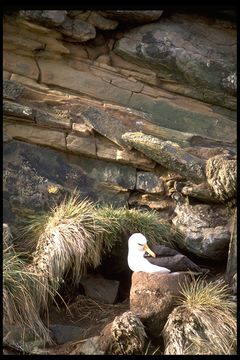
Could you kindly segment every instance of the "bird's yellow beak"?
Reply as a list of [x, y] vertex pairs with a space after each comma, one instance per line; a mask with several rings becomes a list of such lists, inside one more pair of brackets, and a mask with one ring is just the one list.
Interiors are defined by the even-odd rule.
[[150, 255], [153, 257], [156, 257], [156, 254], [149, 248], [147, 244], [144, 245], [144, 250]]

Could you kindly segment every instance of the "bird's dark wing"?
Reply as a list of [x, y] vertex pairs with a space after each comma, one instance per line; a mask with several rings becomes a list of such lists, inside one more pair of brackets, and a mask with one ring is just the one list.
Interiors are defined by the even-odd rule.
[[165, 246], [166, 245], [152, 244], [154, 245], [149, 245], [150, 249], [158, 256], [174, 256], [181, 253], [178, 252], [178, 251], [172, 248]]
[[184, 255], [178, 253], [177, 255], [171, 256], [157, 257], [155, 258], [151, 257], [147, 257], [147, 260], [151, 263], [158, 266], [165, 267], [169, 269], [173, 272], [178, 271], [187, 271], [189, 270], [197, 272], [204, 272], [204, 269], [203, 269], [193, 262], [187, 257]]

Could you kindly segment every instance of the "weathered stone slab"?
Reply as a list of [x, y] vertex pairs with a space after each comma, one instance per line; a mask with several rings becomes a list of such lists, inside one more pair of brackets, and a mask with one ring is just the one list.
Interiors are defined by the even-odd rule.
[[39, 127], [35, 125], [29, 125], [13, 123], [10, 122], [5, 124], [6, 134], [11, 137], [15, 139], [23, 140], [27, 142], [35, 143], [40, 145], [44, 145], [59, 149], [66, 149], [65, 138], [65, 133], [61, 132]]
[[28, 120], [29, 121], [34, 121], [35, 117], [35, 113], [33, 109], [28, 106], [25, 106], [17, 103], [11, 102], [7, 100], [4, 100], [3, 103], [3, 114], [8, 117], [19, 118], [21, 121], [21, 119], [24, 121]]
[[44, 45], [42, 42], [34, 40], [34, 39], [25, 38], [20, 32], [12, 34], [10, 33], [4, 33], [3, 41], [4, 43], [4, 50], [9, 50], [15, 52], [20, 50], [18, 49], [29, 51], [33, 51], [37, 50], [44, 49]]
[[163, 180], [160, 177], [155, 174], [148, 172], [143, 172], [137, 171], [137, 176], [136, 189], [142, 191], [149, 193], [163, 194], [165, 193], [165, 189]]
[[86, 21], [89, 16], [90, 16], [91, 10], [69, 10], [68, 12], [68, 16], [72, 18], [75, 18], [80, 19], [84, 21]]
[[[104, 109], [109, 115], [113, 116], [113, 120], [117, 121], [117, 124], [123, 124], [119, 127], [128, 128], [128, 131], [139, 132], [157, 137], [163, 140], [169, 140], [177, 143], [183, 147], [189, 147], [189, 145], [196, 136], [190, 133], [186, 133], [179, 131], [167, 128], [161, 127], [157, 125], [152, 123], [152, 119], [151, 114], [149, 114], [129, 108], [119, 106], [112, 104], [104, 104]], [[115, 135], [121, 136], [123, 134], [116, 132]], [[122, 138], [117, 139], [122, 143]], [[128, 147], [131, 148], [131, 146]]]
[[88, 23], [84, 21], [77, 19], [72, 19], [68, 17], [66, 17], [64, 21], [59, 28], [59, 31], [63, 34], [71, 38], [71, 41], [84, 42], [91, 39], [95, 38], [96, 34], [96, 32], [95, 27]]
[[3, 143], [6, 143], [12, 140], [12, 135], [11, 137], [8, 133], [7, 135], [7, 132], [5, 128], [5, 123], [3, 123]]
[[88, 107], [85, 111], [81, 113], [81, 116], [84, 120], [87, 125], [92, 127], [96, 131], [107, 138], [120, 146], [124, 146], [125, 144], [121, 137], [124, 133], [128, 131], [128, 128], [121, 123], [117, 121], [117, 119], [111, 116], [106, 112], [101, 110], [94, 107]]
[[59, 129], [70, 129], [71, 127], [71, 122], [70, 118], [58, 116], [58, 117], [52, 115], [46, 112], [41, 111], [39, 110], [35, 110], [35, 119], [37, 124], [50, 127], [55, 127]]
[[[161, 89], [165, 90], [169, 92], [181, 95], [198, 100], [211, 104], [215, 104], [228, 109], [236, 111], [237, 109], [237, 101], [236, 97], [226, 93], [209, 90], [206, 88], [202, 93], [198, 88], [194, 88], [190, 85], [185, 84], [173, 81], [169, 81], [166, 79], [156, 77], [155, 81], [150, 78], [145, 76], [145, 81], [153, 85], [157, 85], [161, 87]], [[148, 88], [143, 89], [143, 93], [147, 94], [152, 93]], [[137, 73], [136, 78], [140, 77]]]
[[38, 68], [34, 59], [29, 57], [23, 56], [5, 51], [3, 53], [3, 69], [9, 71], [9, 72], [19, 74], [37, 80], [39, 76], [39, 72]]
[[110, 54], [112, 62], [112, 66], [116, 68], [120, 73], [125, 75], [126, 76], [132, 76], [135, 78], [145, 82], [145, 83], [149, 83], [153, 85], [157, 85], [156, 76], [156, 75], [153, 70], [148, 69], [143, 66], [132, 63], [126, 60], [119, 56], [113, 51], [111, 51]]
[[65, 19], [67, 14], [67, 10], [21, 10], [19, 13], [22, 17], [35, 22], [42, 24], [46, 26], [58, 26], [62, 24]]
[[[115, 48], [116, 53], [120, 55], [124, 58], [132, 62], [153, 68], [166, 78], [172, 79], [183, 83], [187, 83], [203, 92], [206, 88], [210, 90], [223, 93], [226, 91], [230, 94], [237, 91], [235, 85], [236, 69], [236, 31], [228, 31], [216, 23], [209, 24], [206, 19], [195, 16], [183, 14], [176, 14], [162, 19], [157, 23], [150, 24], [135, 28], [125, 33], [125, 37], [121, 38]], [[230, 84], [228, 89], [225, 83]]]
[[[32, 88], [41, 90], [46, 91], [50, 90], [49, 89], [49, 87], [43, 84], [38, 83], [37, 81], [21, 75], [16, 74], [12, 74], [10, 78], [10, 80], [14, 82], [20, 86], [21, 84]], [[28, 90], [29, 89], [26, 89], [26, 93]], [[24, 94], [25, 96], [25, 91]]]
[[[90, 66], [90, 70], [93, 74], [114, 85], [120, 88], [126, 89], [135, 92], [139, 92], [143, 89], [143, 84], [138, 81], [132, 81], [125, 78], [123, 76], [117, 75], [111, 71], [108, 70]], [[99, 57], [98, 60], [99, 62]]]
[[66, 136], [67, 148], [67, 149], [72, 152], [78, 154], [80, 154], [88, 156], [95, 156], [96, 158], [96, 145], [95, 138], [92, 136], [87, 137], [85, 136], [77, 136], [70, 134]]
[[24, 86], [20, 84], [15, 81], [5, 80], [3, 80], [3, 97], [6, 99], [11, 100], [15, 100], [20, 96], [22, 95], [24, 90]]
[[129, 106], [135, 109], [146, 112], [152, 115], [152, 121], [156, 124], [162, 127], [178, 130], [179, 131], [197, 134], [219, 140], [233, 142], [236, 138], [236, 124], [230, 120], [225, 116], [221, 115], [216, 112], [209, 106], [196, 100], [187, 100], [180, 96], [170, 100], [165, 97], [154, 99], [151, 97], [146, 95], [134, 93], [130, 99]]
[[101, 64], [111, 65], [111, 59], [109, 55], [104, 54], [99, 56], [98, 56], [96, 60], [98, 62]]
[[41, 70], [42, 76], [42, 82], [46, 84], [52, 85], [56, 85], [60, 87], [70, 89], [68, 90], [73, 90], [78, 93], [88, 95], [100, 99], [107, 101], [111, 101], [115, 103], [120, 103], [126, 106], [131, 95], [130, 91], [125, 89], [121, 89], [106, 82], [100, 79], [89, 73], [81, 71], [76, 70], [67, 65], [63, 62], [58, 61], [58, 62], [48, 60], [40, 59], [38, 61]]
[[221, 144], [219, 143], [215, 142], [215, 144], [214, 145], [214, 141], [208, 148], [206, 143], [205, 146], [198, 146], [201, 144], [196, 144], [196, 146], [186, 148], [185, 150], [195, 156], [203, 159], [206, 160], [217, 155], [229, 155], [232, 153], [229, 151], [230, 150], [223, 147], [217, 146]]
[[178, 173], [184, 177], [197, 183], [200, 183], [206, 180], [204, 165], [204, 162], [200, 159], [188, 153], [182, 149], [176, 144], [169, 141], [163, 141], [157, 138], [141, 133], [127, 133], [122, 136], [122, 138], [126, 143], [131, 145], [138, 150], [142, 152], [147, 156], [168, 169]]
[[101, 159], [112, 161], [118, 161], [116, 162], [132, 165], [135, 167], [146, 170], [152, 170], [155, 166], [155, 162], [148, 158], [143, 154], [135, 150], [128, 151], [119, 147], [101, 135], [97, 135], [96, 137], [97, 157]]
[[13, 22], [11, 18], [7, 18], [4, 22], [4, 32], [6, 35], [4, 38], [4, 49], [8, 50], [15, 53], [25, 55], [28, 57], [34, 57], [35, 54], [45, 57], [49, 57], [51, 58], [58, 57], [62, 58], [60, 54], [68, 54], [69, 52], [68, 48], [65, 47], [62, 42], [62, 35], [57, 31], [53, 29], [50, 29], [22, 19], [23, 18], [16, 18]]

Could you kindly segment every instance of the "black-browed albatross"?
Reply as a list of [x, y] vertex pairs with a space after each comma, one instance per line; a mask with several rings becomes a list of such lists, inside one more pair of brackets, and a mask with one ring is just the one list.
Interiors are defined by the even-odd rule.
[[[141, 271], [151, 273], [157, 272], [166, 273], [191, 270], [191, 271], [203, 273], [207, 271], [207, 269], [203, 269], [192, 261], [186, 256], [180, 253], [176, 250], [163, 245], [156, 244], [151, 246], [152, 250], [148, 247], [146, 238], [143, 234], [139, 233], [135, 233], [130, 236], [128, 243], [128, 265], [131, 270], [135, 272], [139, 272]], [[146, 257], [147, 252], [150, 256]]]

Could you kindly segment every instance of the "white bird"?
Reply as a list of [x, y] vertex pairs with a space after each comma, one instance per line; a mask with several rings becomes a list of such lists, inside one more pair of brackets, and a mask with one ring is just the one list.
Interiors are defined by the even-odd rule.
[[170, 270], [164, 267], [159, 266], [151, 264], [148, 260], [148, 259], [144, 257], [145, 252], [148, 252], [151, 256], [156, 257], [156, 256], [147, 245], [147, 240], [145, 236], [143, 234], [139, 233], [133, 233], [135, 234], [131, 235], [128, 241], [128, 265], [131, 270], [135, 272], [139, 272], [141, 271], [151, 273], [159, 272], [163, 273], [167, 273], [171, 272]]

